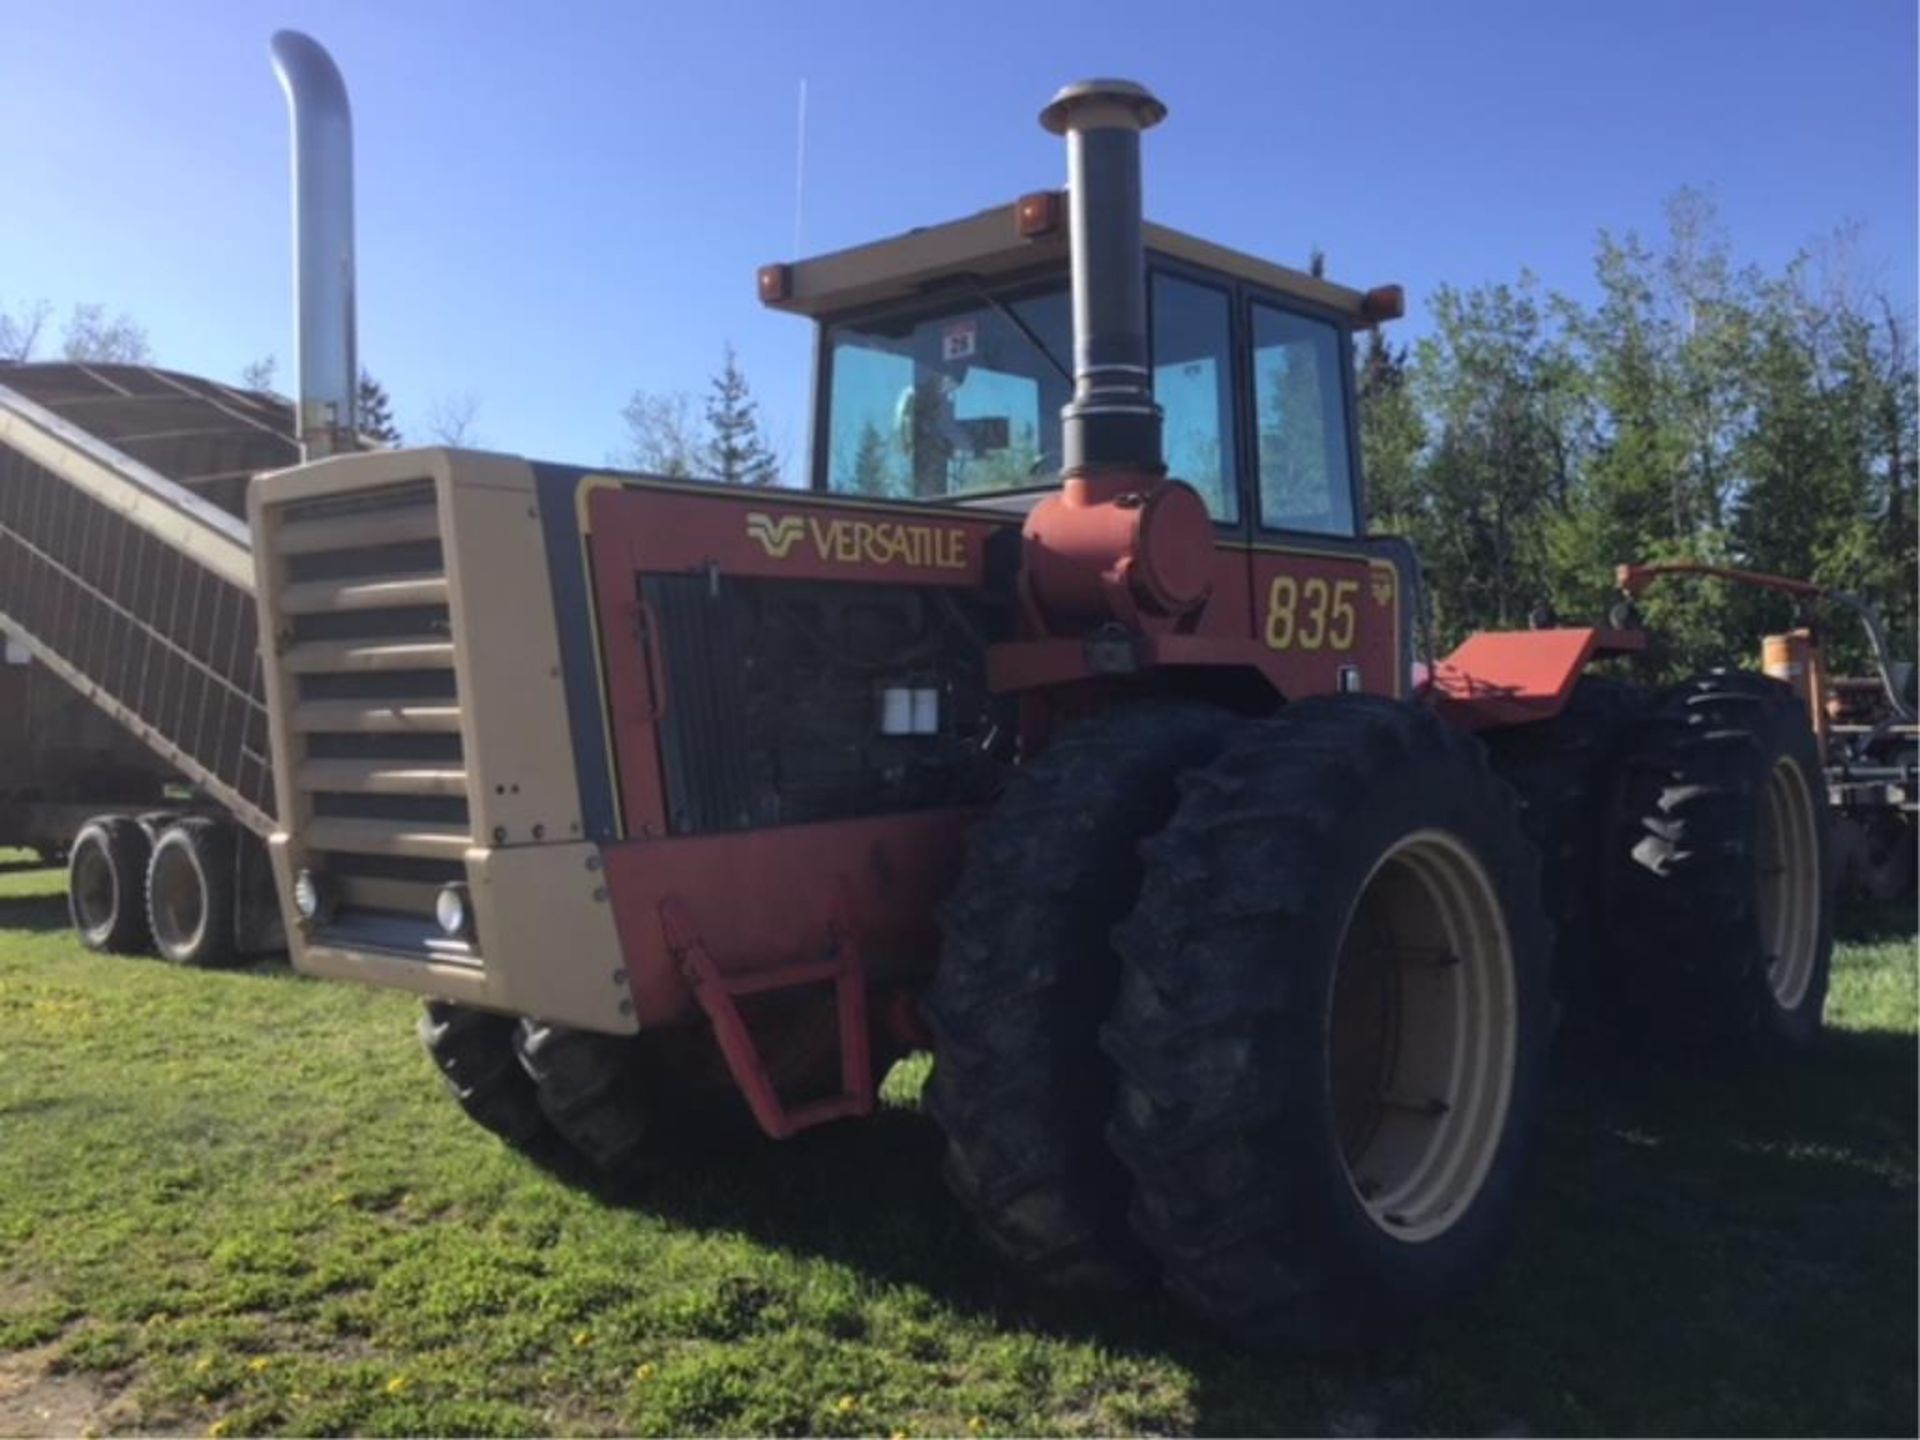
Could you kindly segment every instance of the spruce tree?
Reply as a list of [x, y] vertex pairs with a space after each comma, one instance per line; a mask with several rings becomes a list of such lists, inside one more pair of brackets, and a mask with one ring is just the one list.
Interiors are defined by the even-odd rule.
[[390, 398], [382, 385], [362, 368], [357, 389], [357, 427], [361, 435], [387, 446], [399, 446], [402, 442], [402, 436], [393, 417]]
[[731, 344], [725, 346], [722, 368], [711, 381], [706, 410], [708, 434], [703, 456], [708, 477], [725, 483], [764, 486], [778, 483], [779, 463], [761, 433], [756, 406]]

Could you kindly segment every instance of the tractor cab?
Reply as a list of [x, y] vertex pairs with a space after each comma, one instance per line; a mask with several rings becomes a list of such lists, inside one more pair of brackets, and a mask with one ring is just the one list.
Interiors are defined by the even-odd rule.
[[[1072, 396], [1074, 360], [1067, 195], [1042, 191], [960, 221], [760, 272], [760, 294], [770, 307], [815, 319], [819, 328], [810, 485], [818, 492], [1026, 511], [1060, 484], [1063, 409]], [[1217, 527], [1353, 538], [1363, 528], [1352, 414], [1351, 334], [1401, 313], [1397, 286], [1361, 292], [1149, 223], [1144, 226], [1152, 397], [1161, 409], [1166, 472], [1197, 490]]]

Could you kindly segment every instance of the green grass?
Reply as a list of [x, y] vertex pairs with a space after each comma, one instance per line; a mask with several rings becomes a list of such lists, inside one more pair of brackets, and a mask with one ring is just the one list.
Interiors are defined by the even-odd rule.
[[215, 975], [87, 955], [66, 935], [58, 875], [13, 868], [0, 887], [0, 1429], [273, 1432], [1347, 1433], [1914, 1433], [1916, 1400], [1915, 959], [1911, 915], [1858, 919], [1837, 964], [1829, 1034], [1806, 1062], [1784, 1070], [1563, 1064], [1544, 1154], [1516, 1251], [1484, 1294], [1439, 1318], [1408, 1351], [1346, 1361], [1244, 1357], [1213, 1343], [1162, 1302], [1078, 1302], [1041, 1295], [987, 1261], [940, 1189], [937, 1136], [911, 1106], [919, 1075], [897, 1073], [883, 1117], [670, 1176], [632, 1198], [601, 1197], [542, 1172], [461, 1120], [416, 1048], [405, 998], [295, 979], [278, 966]]

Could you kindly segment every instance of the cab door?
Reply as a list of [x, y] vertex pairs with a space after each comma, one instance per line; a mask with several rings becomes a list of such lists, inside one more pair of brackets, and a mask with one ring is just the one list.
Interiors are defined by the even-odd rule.
[[1245, 311], [1245, 435], [1248, 448], [1252, 621], [1254, 637], [1274, 654], [1274, 673], [1288, 698], [1347, 690], [1401, 696], [1407, 687], [1409, 649], [1405, 597], [1411, 593], [1410, 554], [1396, 542], [1368, 542], [1363, 535], [1350, 350], [1344, 326], [1277, 300], [1253, 294]]

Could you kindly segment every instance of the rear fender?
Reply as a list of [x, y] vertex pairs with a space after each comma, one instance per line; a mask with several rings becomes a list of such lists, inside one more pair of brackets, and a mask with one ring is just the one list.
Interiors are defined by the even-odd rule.
[[1435, 665], [1428, 692], [1442, 715], [1465, 730], [1478, 731], [1552, 719], [1564, 708], [1580, 675], [1594, 659], [1642, 651], [1646, 640], [1641, 632], [1584, 627], [1508, 632], [1478, 632]]

